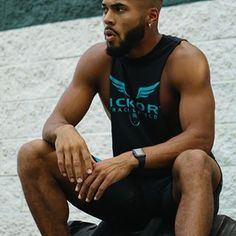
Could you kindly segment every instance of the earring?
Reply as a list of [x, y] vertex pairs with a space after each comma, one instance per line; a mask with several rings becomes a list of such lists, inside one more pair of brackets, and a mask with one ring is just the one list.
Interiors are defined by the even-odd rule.
[[152, 25], [153, 24], [149, 23], [149, 27], [151, 30]]

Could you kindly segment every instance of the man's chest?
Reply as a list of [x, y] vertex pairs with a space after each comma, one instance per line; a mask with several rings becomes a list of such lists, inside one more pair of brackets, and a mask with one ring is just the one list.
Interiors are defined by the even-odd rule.
[[[105, 74], [103, 78], [100, 82], [99, 89], [99, 95], [104, 106], [104, 107], [108, 113], [112, 112], [125, 112], [129, 109], [135, 109], [144, 115], [149, 116], [155, 116], [160, 110], [168, 119], [173, 120], [178, 120], [178, 116], [179, 98], [178, 94], [173, 89], [168, 78], [166, 77], [164, 71], [160, 79], [161, 80], [152, 81], [149, 83], [140, 83], [131, 90], [130, 86], [133, 86], [125, 82], [125, 81], [118, 77], [109, 73]], [[129, 83], [133, 83], [130, 80]]]

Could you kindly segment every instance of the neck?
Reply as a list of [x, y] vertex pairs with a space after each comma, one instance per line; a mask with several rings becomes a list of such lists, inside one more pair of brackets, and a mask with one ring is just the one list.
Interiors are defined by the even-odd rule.
[[152, 51], [152, 50], [157, 44], [161, 39], [162, 35], [158, 32], [153, 33], [146, 35], [142, 41], [141, 41], [137, 47], [133, 48], [127, 56], [130, 58], [138, 58], [142, 57], [146, 55], [150, 52]]

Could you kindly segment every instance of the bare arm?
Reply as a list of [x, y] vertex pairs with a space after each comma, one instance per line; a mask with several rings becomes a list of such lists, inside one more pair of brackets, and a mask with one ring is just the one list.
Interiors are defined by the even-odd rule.
[[86, 113], [96, 93], [96, 77], [95, 72], [91, 67], [91, 61], [90, 63], [91, 54], [93, 50], [90, 50], [81, 57], [74, 74], [73, 80], [60, 99], [53, 112], [50, 116], [46, 122], [44, 126], [42, 135], [45, 140], [54, 145], [56, 138], [56, 133], [57, 129], [65, 125], [69, 124], [73, 126], [77, 125]]
[[185, 42], [176, 51], [170, 60], [170, 62], [166, 72], [171, 81], [171, 83], [178, 92], [180, 96], [179, 112], [179, 116], [183, 132], [164, 143], [150, 147], [146, 147], [145, 150], [147, 155], [146, 162], [146, 168], [159, 168], [171, 165], [177, 156], [182, 152], [188, 149], [201, 149], [208, 153], [210, 152], [214, 141], [214, 116], [215, 104], [212, 90], [210, 82], [210, 75], [208, 63], [202, 52]]
[[76, 69], [73, 80], [60, 99], [53, 112], [45, 123], [43, 130], [43, 139], [55, 146], [57, 155], [59, 168], [62, 175], [67, 176], [71, 182], [78, 181], [80, 184], [92, 171], [94, 162], [87, 146], [84, 140], [75, 127], [80, 121], [86, 113], [97, 91], [98, 82], [106, 69], [103, 65], [108, 65], [103, 44], [98, 44], [88, 50], [81, 58]]

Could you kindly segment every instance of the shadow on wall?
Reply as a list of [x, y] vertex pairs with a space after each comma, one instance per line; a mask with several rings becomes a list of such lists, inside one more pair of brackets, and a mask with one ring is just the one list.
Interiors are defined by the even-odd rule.
[[[22, 1], [15, 0], [2, 0], [0, 3], [0, 31], [25, 27], [30, 26], [63, 21], [71, 20], [80, 18], [84, 18], [98, 16], [102, 14], [101, 7], [101, 0], [90, 0], [88, 1], [80, 0], [21, 0]], [[199, 1], [205, 1], [203, 0], [163, 0], [164, 6], [168, 6]]]

